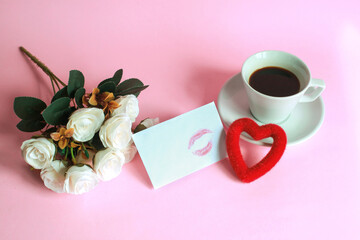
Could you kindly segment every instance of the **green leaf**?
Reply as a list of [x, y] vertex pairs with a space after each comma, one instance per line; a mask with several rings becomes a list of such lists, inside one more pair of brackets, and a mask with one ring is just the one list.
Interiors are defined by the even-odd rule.
[[[136, 96], [134, 97], [138, 97], [142, 90], [140, 91], [139, 91], [133, 94], [134, 95]], [[143, 90], [144, 90], [144, 89], [143, 88]]]
[[84, 149], [84, 153], [87, 159], [89, 159], [89, 155], [90, 157], [88, 150], [86, 149]]
[[83, 88], [76, 89], [78, 90], [75, 93], [75, 97], [74, 95], [75, 101], [76, 103], [79, 108], [83, 108], [82, 99], [82, 98], [85, 93], [85, 88], [81, 87]]
[[37, 118], [40, 113], [46, 108], [46, 104], [41, 100], [36, 98], [30, 97], [16, 97], [14, 101], [14, 111], [16, 115], [20, 118], [25, 120]]
[[43, 121], [39, 120], [27, 119], [29, 120], [22, 120], [18, 123], [16, 127], [20, 130], [24, 132], [34, 132], [38, 131], [42, 129], [46, 126], [46, 123], [42, 120]]
[[109, 82], [113, 82], [113, 79], [111, 78], [109, 78], [104, 80], [98, 84], [98, 88], [102, 85]]
[[69, 97], [72, 98], [73, 98], [77, 89], [84, 87], [84, 77], [82, 73], [80, 71], [76, 70], [71, 70], [69, 75], [69, 79], [67, 91]]
[[90, 142], [91, 145], [96, 148], [97, 151], [101, 150], [105, 148], [102, 143], [99, 136], [99, 132], [95, 133], [95, 134], [93, 138]]
[[65, 148], [60, 150], [59, 152], [63, 157], [65, 155], [66, 151], [67, 146], [66, 148], [65, 146]]
[[68, 88], [66, 85], [65, 87], [61, 89], [57, 92], [56, 93], [53, 97], [51, 101], [52, 102], [53, 102], [58, 99], [62, 97], [68, 97], [67, 88]]
[[70, 116], [76, 109], [75, 107], [70, 107], [65, 110], [63, 112], [59, 120], [61, 126], [62, 125], [66, 125], [68, 121], [68, 119]]
[[42, 115], [47, 123], [51, 125], [59, 125], [64, 122], [64, 118], [68, 117], [69, 111], [69, 106], [71, 99], [68, 97], [63, 97], [56, 100], [47, 107], [42, 114]]
[[116, 87], [120, 82], [123, 74], [123, 70], [121, 69], [117, 71], [116, 71], [113, 77], [111, 78], [110, 78], [104, 80], [98, 84], [98, 88], [101, 88], [99, 87], [110, 82], [115, 84]]
[[98, 87], [101, 93], [102, 92], [114, 92], [114, 91], [116, 87], [116, 85], [112, 82], [109, 82], [105, 83]]
[[130, 78], [132, 79], [128, 79], [119, 84], [116, 88], [116, 93], [121, 92], [128, 89], [136, 87], [141, 87], [145, 85], [140, 81], [141, 80], [134, 78]]
[[122, 96], [126, 95], [131, 94], [135, 95], [137, 97], [140, 93], [142, 91], [148, 87], [150, 85], [146, 85], [144, 86], [131, 88], [118, 92], [117, 94]]
[[123, 74], [123, 69], [120, 69], [116, 71], [112, 79], [114, 80], [112, 81], [116, 84], [114, 85], [118, 85], [120, 82], [122, 78]]

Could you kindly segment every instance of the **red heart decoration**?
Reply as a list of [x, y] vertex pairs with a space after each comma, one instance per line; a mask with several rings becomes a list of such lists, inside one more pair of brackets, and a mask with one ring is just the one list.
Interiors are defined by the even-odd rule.
[[[267, 124], [259, 127], [256, 122], [249, 118], [243, 118], [235, 121], [229, 127], [226, 138], [226, 144], [228, 156], [232, 167], [240, 180], [247, 183], [254, 181], [265, 174], [273, 168], [280, 159], [283, 154], [286, 147], [287, 139], [285, 131], [280, 126], [273, 124]], [[249, 168], [244, 161], [241, 153], [239, 141], [240, 139], [240, 135], [243, 131], [247, 132], [254, 140], [260, 140], [269, 137], [273, 137], [273, 143], [271, 149], [265, 157], [253, 167]]]

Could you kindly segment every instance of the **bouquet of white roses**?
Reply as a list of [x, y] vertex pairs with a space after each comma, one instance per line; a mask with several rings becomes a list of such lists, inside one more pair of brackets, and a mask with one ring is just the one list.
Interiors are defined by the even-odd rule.
[[17, 125], [18, 129], [25, 132], [33, 132], [40, 131], [41, 133], [23, 142], [21, 148], [24, 159], [32, 168], [41, 170], [40, 175], [46, 187], [58, 193], [64, 192], [75, 194], [81, 194], [89, 191], [95, 187], [100, 180], [105, 181], [111, 180], [119, 175], [124, 164], [132, 160], [137, 151], [132, 139], [132, 134], [158, 123], [158, 119], [144, 119], [137, 127], [132, 129], [133, 124], [139, 113], [139, 109], [137, 97], [141, 91], [148, 87], [135, 77], [121, 82], [123, 69], [116, 71], [113, 77], [104, 80], [90, 93], [86, 93], [83, 74], [77, 70], [70, 71], [68, 84], [64, 83], [58, 78], [42, 63], [25, 49], [19, 48], [50, 77], [54, 95], [49, 105], [39, 99], [31, 97], [16, 97], [14, 103], [14, 110], [17, 116], [22, 119]]

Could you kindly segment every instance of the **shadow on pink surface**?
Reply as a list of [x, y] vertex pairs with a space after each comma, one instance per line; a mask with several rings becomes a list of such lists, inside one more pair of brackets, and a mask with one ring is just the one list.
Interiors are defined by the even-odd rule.
[[216, 165], [221, 171], [225, 176], [231, 180], [236, 182], [239, 181], [236, 176], [231, 166], [228, 158], [225, 158], [218, 162]]
[[153, 189], [153, 187], [149, 177], [147, 173], [144, 165], [138, 153], [129, 165], [128, 163], [128, 166], [125, 166], [127, 171], [134, 176], [134, 177], [148, 188], [151, 189]]

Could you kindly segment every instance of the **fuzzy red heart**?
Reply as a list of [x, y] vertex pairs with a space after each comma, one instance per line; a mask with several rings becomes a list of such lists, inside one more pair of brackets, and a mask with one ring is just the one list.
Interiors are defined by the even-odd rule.
[[[286, 134], [280, 126], [273, 124], [267, 124], [259, 127], [252, 119], [246, 118], [235, 120], [229, 127], [226, 138], [226, 144], [228, 156], [232, 167], [234, 170], [238, 178], [243, 182], [249, 183], [257, 179], [265, 174], [273, 168], [280, 159], [283, 154], [286, 147], [287, 139]], [[273, 137], [273, 143], [271, 148], [267, 155], [259, 162], [254, 166], [250, 168], [245, 163], [241, 153], [239, 141], [240, 139], [240, 135], [243, 131], [248, 133], [254, 140], [260, 140], [269, 137]]]

